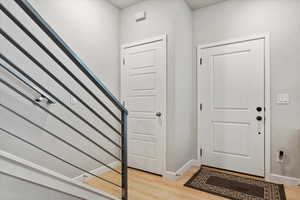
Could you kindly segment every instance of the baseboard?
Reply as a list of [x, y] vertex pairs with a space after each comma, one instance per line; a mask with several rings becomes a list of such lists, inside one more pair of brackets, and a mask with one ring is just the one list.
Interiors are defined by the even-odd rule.
[[186, 163], [179, 169], [175, 172], [167, 171], [165, 172], [164, 177], [164, 178], [168, 180], [175, 181], [179, 179], [182, 175], [185, 172], [190, 168], [193, 166], [199, 166], [201, 165], [198, 160], [193, 159], [191, 160]]
[[46, 189], [50, 189], [70, 195], [79, 199], [92, 200], [117, 200], [119, 199], [99, 190], [93, 188], [85, 184], [81, 183], [63, 175], [28, 161], [16, 156], [6, 152], [0, 150], [0, 173], [5, 175], [17, 178], [26, 182], [33, 183], [42, 187]]
[[300, 179], [291, 177], [285, 176], [274, 174], [270, 174], [268, 178], [269, 179], [268, 181], [274, 182], [279, 184], [283, 184], [291, 186], [295, 186], [299, 185], [300, 181]]
[[[112, 170], [104, 166], [102, 166], [100, 167], [90, 171], [90, 173], [97, 175], [100, 175], [106, 172], [107, 172]], [[82, 174], [78, 176], [73, 178], [73, 180], [74, 180], [82, 182], [89, 179], [93, 177], [93, 176], [87, 173], [83, 173], [85, 174]], [[113, 162], [107, 165], [110, 167], [114, 169], [120, 167], [121, 165], [122, 164], [118, 161], [114, 161], [116, 162]]]

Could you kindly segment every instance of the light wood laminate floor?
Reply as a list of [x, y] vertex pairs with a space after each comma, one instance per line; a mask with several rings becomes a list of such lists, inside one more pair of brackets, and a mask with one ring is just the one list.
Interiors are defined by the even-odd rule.
[[[180, 177], [180, 179], [176, 181], [169, 181], [159, 176], [143, 172], [137, 170], [129, 169], [129, 200], [221, 200], [226, 199], [218, 196], [203, 192], [183, 186], [199, 169], [199, 167], [192, 167]], [[93, 178], [85, 182], [87, 184], [94, 188], [101, 190], [114, 196], [120, 197], [120, 190], [114, 186], [104, 183], [97, 178]], [[285, 186], [287, 200], [300, 200], [300, 187], [295, 187]], [[119, 176], [112, 172], [106, 172], [100, 176], [116, 183], [120, 183], [120, 176]]]

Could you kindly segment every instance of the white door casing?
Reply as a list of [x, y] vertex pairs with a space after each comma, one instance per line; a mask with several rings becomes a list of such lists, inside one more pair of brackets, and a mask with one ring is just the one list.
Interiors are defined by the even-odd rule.
[[165, 151], [166, 131], [166, 35], [133, 43], [122, 46], [121, 81], [121, 98], [129, 112], [128, 119], [128, 166], [134, 168], [162, 175], [165, 171]]
[[[265, 161], [269, 163], [269, 158], [265, 158], [265, 151], [266, 149], [266, 156], [269, 156], [269, 118], [265, 126], [264, 117], [269, 114], [269, 93], [267, 88], [269, 79], [267, 75], [268, 71], [265, 67], [268, 66], [266, 51], [266, 37], [256, 37], [252, 39], [226, 41], [198, 47], [198, 58], [199, 62], [197, 67], [198, 91], [198, 148], [203, 150], [202, 158], [198, 155], [204, 165], [261, 176], [265, 176]], [[267, 108], [258, 113], [257, 107]], [[261, 116], [262, 120], [258, 121], [256, 116]], [[267, 172], [270, 164], [266, 163]], [[265, 138], [267, 145], [265, 150]]]

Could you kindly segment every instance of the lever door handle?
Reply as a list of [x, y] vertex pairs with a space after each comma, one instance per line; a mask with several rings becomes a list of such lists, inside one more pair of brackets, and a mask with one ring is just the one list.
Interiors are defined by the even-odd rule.
[[162, 113], [161, 115], [161, 112], [156, 112], [156, 116], [159, 117], [161, 117]]

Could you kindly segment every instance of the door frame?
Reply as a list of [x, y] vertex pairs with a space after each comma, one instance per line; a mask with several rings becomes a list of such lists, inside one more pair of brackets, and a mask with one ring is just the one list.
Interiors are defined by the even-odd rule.
[[162, 152], [160, 152], [162, 156], [162, 168], [161, 175], [164, 176], [166, 172], [166, 157], [167, 149], [166, 151], [167, 133], [167, 34], [164, 34], [159, 36], [129, 43], [122, 45], [121, 44], [120, 68], [121, 66], [120, 73], [120, 77], [121, 81], [120, 82], [121, 87], [120, 95], [122, 103], [124, 100], [124, 93], [125, 89], [124, 80], [125, 75], [124, 70], [124, 51], [125, 49], [133, 47], [162, 41], [163, 45], [163, 61], [163, 65], [162, 76], [165, 77], [164, 80], [162, 87], [163, 94], [162, 111], [162, 118], [161, 116], [162, 122]]
[[[197, 50], [197, 69], [200, 65], [201, 51], [203, 49], [237, 43], [255, 40], [264, 39], [264, 43], [265, 61], [264, 78], [265, 76], [264, 84], [264, 88], [265, 92], [264, 96], [265, 100], [265, 136], [264, 147], [265, 151], [264, 152], [265, 156], [264, 157], [265, 167], [264, 171], [266, 180], [270, 180], [271, 152], [271, 113], [270, 115], [271, 109], [270, 110], [271, 103], [271, 99], [270, 76], [270, 34], [263, 34], [253, 35], [245, 37], [226, 40], [211, 43], [203, 45], [198, 45]], [[197, 158], [199, 163], [202, 164], [202, 160], [200, 154], [200, 149], [202, 148], [202, 144], [201, 139], [203, 136], [200, 131], [199, 121], [201, 112], [200, 109], [200, 103], [199, 84], [200, 84], [199, 79], [200, 73], [198, 69], [197, 72]]]

